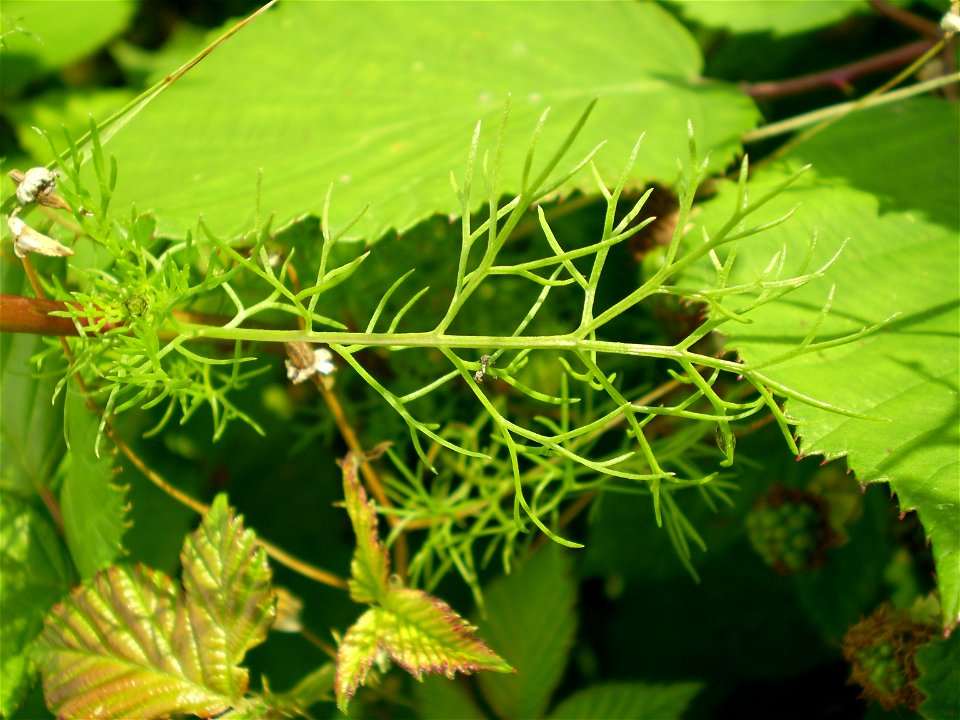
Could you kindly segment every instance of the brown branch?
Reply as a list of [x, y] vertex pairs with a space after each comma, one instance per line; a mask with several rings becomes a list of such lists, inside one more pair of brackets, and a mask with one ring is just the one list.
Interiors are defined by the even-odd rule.
[[873, 10], [879, 14], [884, 16], [903, 26], [911, 29], [924, 36], [937, 41], [941, 36], [940, 28], [937, 24], [911, 12], [895, 6], [884, 0], [868, 0]]
[[[9, 332], [58, 336], [76, 336], [80, 334], [73, 319], [50, 314], [80, 308], [81, 304], [47, 299], [38, 291], [39, 284], [33, 288], [38, 297], [32, 298], [16, 295], [0, 294], [0, 332]], [[173, 310], [170, 315], [179, 322], [217, 326], [223, 326], [229, 322], [230, 318], [220, 315], [181, 310]], [[292, 327], [249, 321], [241, 324], [242, 327], [271, 330], [288, 330]], [[123, 326], [123, 323], [108, 323], [99, 328], [100, 333]], [[76, 320], [82, 327], [94, 327], [97, 321], [80, 318]], [[172, 339], [176, 333], [157, 333], [160, 338]], [[283, 349], [277, 349], [278, 354]]]
[[771, 99], [791, 96], [823, 88], [844, 88], [857, 78], [870, 74], [904, 66], [923, 54], [937, 43], [933, 40], [920, 40], [873, 57], [857, 61], [840, 67], [787, 80], [740, 84], [741, 89], [755, 99]]

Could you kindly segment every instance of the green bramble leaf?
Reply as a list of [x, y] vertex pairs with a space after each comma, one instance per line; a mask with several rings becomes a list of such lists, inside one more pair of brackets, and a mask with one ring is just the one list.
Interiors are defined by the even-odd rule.
[[468, 673], [478, 670], [493, 670], [499, 672], [513, 672], [513, 668], [475, 636], [476, 628], [463, 619], [444, 602], [420, 590], [398, 587], [390, 590], [384, 601], [384, 607], [377, 610], [379, 628], [384, 648], [392, 659], [417, 678], [424, 673], [442, 673], [451, 679], [457, 671]]
[[357, 538], [357, 546], [351, 565], [350, 593], [354, 600], [374, 604], [347, 631], [339, 647], [334, 687], [338, 706], [345, 714], [349, 702], [359, 686], [363, 684], [373, 663], [389, 658], [419, 679], [423, 673], [442, 673], [451, 679], [457, 671], [467, 673], [479, 670], [512, 672], [513, 668], [477, 638], [473, 627], [442, 601], [422, 591], [403, 587], [399, 582], [388, 579], [389, 557], [377, 535], [375, 511], [357, 477], [359, 459], [351, 453], [343, 463], [344, 488], [347, 509]]
[[419, 679], [425, 673], [442, 673], [451, 679], [457, 671], [468, 674], [480, 670], [491, 670], [499, 672], [513, 672], [513, 668], [476, 637], [474, 628], [442, 601], [424, 592], [408, 588], [396, 587], [389, 590], [384, 598], [384, 606], [371, 608], [347, 631], [338, 653], [338, 667], [335, 684], [338, 705], [345, 713], [349, 700], [364, 681], [371, 666], [381, 652]]
[[0, 646], [2, 653], [0, 664], [0, 716], [10, 717], [25, 698], [35, 678], [36, 671], [30, 657], [30, 647], [42, 628], [44, 616], [56, 600], [70, 588], [73, 575], [66, 549], [57, 534], [53, 522], [30, 503], [5, 489], [0, 489], [0, 565], [4, 577], [0, 598]]
[[349, 702], [359, 686], [363, 684], [380, 648], [380, 639], [378, 635], [376, 609], [371, 608], [362, 615], [350, 628], [344, 636], [338, 649], [337, 664], [334, 686], [338, 706], [345, 714]]
[[209, 667], [223, 667], [223, 673], [215, 679], [218, 688], [228, 694], [241, 694], [246, 691], [248, 678], [246, 669], [236, 667], [247, 651], [264, 640], [276, 614], [270, 569], [265, 551], [257, 543], [253, 532], [244, 530], [241, 519], [230, 512], [225, 495], [220, 494], [216, 499], [200, 528], [186, 538], [182, 554], [183, 582], [193, 624], [207, 634], [203, 645], [198, 648], [202, 660]]
[[936, 638], [927, 644], [917, 648], [915, 659], [920, 675], [913, 683], [926, 697], [918, 709], [921, 716], [925, 718], [953, 718], [960, 717], [960, 663], [960, 634], [954, 632], [950, 638]]
[[[278, 228], [305, 213], [320, 214], [324, 188], [333, 181], [338, 199], [332, 224], [338, 225], [363, 205], [371, 203], [351, 234], [373, 241], [393, 227], [402, 233], [433, 214], [460, 214], [461, 206], [449, 193], [449, 169], [460, 165], [462, 144], [479, 118], [494, 129], [507, 95], [515, 97], [513, 127], [503, 152], [505, 195], [518, 194], [527, 138], [548, 106], [553, 120], [542, 130], [541, 147], [553, 147], [592, 97], [603, 96], [595, 118], [571, 152], [581, 156], [601, 141], [610, 141], [596, 159], [599, 172], [614, 175], [642, 129], [658, 140], [642, 148], [630, 186], [672, 178], [686, 146], [682, 125], [693, 117], [701, 146], [713, 148], [711, 166], [722, 169], [739, 148], [738, 136], [755, 125], [759, 115], [753, 102], [733, 86], [703, 80], [703, 58], [692, 35], [655, 3], [557, 3], [547, 13], [535, 3], [435, 3], [427, 14], [411, 3], [279, 3], [190, 71], [190, 82], [176, 85], [109, 139], [109, 149], [124, 170], [115, 198], [122, 207], [149, 197], [161, 235], [182, 238], [200, 213], [217, 234], [233, 238], [247, 230], [252, 216], [253, 173], [263, 168], [262, 204], [275, 211]], [[594, 190], [587, 176], [568, 178], [560, 192]], [[298, 138], [299, 152], [292, 153], [264, 127]], [[245, 153], [225, 150], [222, 137], [245, 137]], [[384, 92], [383, 78], [403, 78], [403, 93]], [[572, 27], [580, 31], [576, 42], [556, 44]], [[485, 200], [482, 191], [471, 198], [471, 212]], [[450, 30], [469, 27], [469, 43]], [[640, 38], [644, 51], [623, 53]], [[204, 107], [204, 123], [195, 123], [196, 108]], [[242, 97], [244, 112], [234, 109]]]
[[264, 551], [256, 546], [254, 537], [228, 509], [225, 496], [218, 496], [199, 529], [187, 538], [182, 555], [184, 587], [181, 592], [167, 575], [141, 565], [110, 567], [75, 589], [66, 601], [54, 607], [37, 642], [37, 660], [43, 675], [44, 693], [49, 708], [60, 717], [151, 718], [187, 713], [208, 717], [243, 703], [248, 683], [247, 670], [236, 665], [248, 649], [262, 641], [275, 615], [269, 568]]
[[346, 507], [357, 538], [357, 543], [351, 564], [351, 578], [348, 583], [351, 597], [355, 602], [369, 603], [380, 601], [388, 587], [389, 557], [377, 534], [377, 523], [375, 509], [358, 480], [359, 459], [352, 453], [347, 456], [343, 464], [343, 478]]
[[539, 717], [543, 716], [568, 664], [576, 633], [577, 619], [575, 607], [577, 595], [568, 557], [553, 543], [540, 549], [510, 573], [489, 584], [484, 590], [486, 617], [478, 621], [483, 635], [509, 656], [517, 669], [517, 674], [507, 676], [487, 675], [479, 677], [479, 686], [490, 705], [500, 717]]
[[64, 430], [69, 450], [70, 463], [60, 491], [60, 499], [66, 542], [81, 578], [88, 579], [97, 571], [113, 564], [125, 554], [122, 539], [127, 527], [126, 488], [114, 484], [114, 451], [99, 434], [100, 417], [87, 408], [84, 395], [74, 388], [68, 388], [64, 414]]
[[[956, 279], [960, 270], [956, 245], [960, 222], [957, 202], [960, 174], [943, 150], [956, 145], [957, 106], [930, 97], [854, 113], [794, 147], [779, 163], [769, 164], [750, 179], [750, 193], [760, 195], [809, 162], [814, 170], [763, 208], [756, 218], [762, 224], [796, 207], [791, 220], [741, 244], [729, 283], [748, 282], [769, 263], [771, 256], [784, 250], [788, 269], [811, 251], [813, 268], [843, 250], [829, 273], [788, 296], [751, 312], [751, 324], [727, 324], [725, 346], [762, 371], [772, 387], [784, 387], [861, 415], [855, 418], [791, 398], [787, 407], [802, 440], [801, 453], [832, 459], [842, 456], [861, 483], [887, 482], [903, 513], [916, 510], [933, 549], [945, 629], [960, 624], [960, 535], [957, 530], [960, 471], [956, 450], [960, 436], [956, 421], [957, 378], [960, 374], [960, 304]], [[814, 327], [817, 342], [845, 335], [884, 318], [896, 318], [885, 330], [856, 343], [789, 357]], [[739, 191], [732, 183], [720, 183], [716, 197], [701, 207], [703, 228], [723, 218], [724, 204]], [[857, 141], [864, 137], [902, 137], [904, 141], [876, 147]], [[700, 282], [715, 273], [708, 265], [698, 267]]]
[[629, 719], [656, 718], [664, 720], [684, 717], [693, 698], [704, 688], [700, 683], [685, 682], [659, 685], [650, 685], [642, 683], [610, 683], [588, 687], [567, 698], [548, 716], [550, 720], [573, 720], [579, 718], [612, 718]]

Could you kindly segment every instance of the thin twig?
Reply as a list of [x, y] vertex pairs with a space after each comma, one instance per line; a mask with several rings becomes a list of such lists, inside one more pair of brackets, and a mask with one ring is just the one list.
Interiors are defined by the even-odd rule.
[[903, 26], [911, 29], [926, 37], [935, 40], [941, 37], [940, 29], [937, 24], [902, 8], [894, 6], [885, 0], [867, 0], [875, 12], [886, 17]]
[[937, 40], [920, 40], [890, 51], [835, 68], [798, 77], [787, 80], [767, 81], [756, 83], [744, 83], [740, 85], [741, 89], [753, 98], [760, 100], [788, 97], [819, 89], [832, 87], [841, 88], [847, 87], [852, 81], [862, 76], [903, 66], [924, 53], [936, 44]]
[[[187, 507], [202, 515], [209, 511], [209, 506], [199, 501], [168, 483], [164, 478], [149, 467], [143, 461], [118, 435], [109, 420], [106, 425], [106, 432], [118, 448], [147, 479], [165, 493]], [[346, 581], [338, 576], [304, 561], [294, 556], [258, 535], [257, 540], [271, 558], [300, 574], [329, 586], [343, 589], [347, 587]]]
[[[328, 383], [323, 375], [317, 373], [311, 377], [320, 392], [347, 446], [358, 458], [360, 473], [368, 490], [382, 507], [392, 508], [393, 505], [386, 493], [380, 480], [357, 436], [349, 422], [337, 397], [332, 388], [332, 383]], [[400, 533], [393, 546], [393, 562], [395, 571], [401, 578], [406, 579], [409, 556], [409, 549], [405, 533]], [[287, 266], [289, 279], [294, 290], [298, 293], [302, 290], [298, 272], [291, 261]], [[387, 517], [389, 525], [394, 526], [399, 522], [397, 518], [388, 514]], [[303, 330], [304, 324], [301, 318], [299, 325]]]
[[[9, 332], [48, 335], [49, 336], [79, 336], [80, 334], [73, 319], [52, 314], [83, 308], [79, 303], [69, 303], [40, 296], [33, 298], [16, 295], [0, 294], [0, 332]], [[170, 314], [177, 322], [219, 326], [225, 326], [231, 319], [225, 316], [186, 310], [173, 310]], [[293, 329], [292, 327], [247, 320], [239, 326], [269, 330]], [[168, 331], [159, 331], [156, 336], [163, 341], [179, 337], [179, 333]], [[99, 326], [100, 333], [124, 326], [122, 322]], [[79, 317], [77, 321], [82, 325], [95, 325], [98, 319], [88, 320]], [[276, 348], [275, 352], [281, 353], [282, 349]]]
[[[935, 89], [960, 81], [960, 73], [954, 73], [950, 75], [919, 83], [879, 96], [872, 94], [860, 99], [823, 108], [759, 128], [743, 135], [740, 140], [746, 144], [789, 133], [801, 128], [821, 123], [825, 126], [845, 116], [851, 112], [890, 103], [929, 92]], [[931, 51], [939, 51], [939, 44], [932, 46]], [[823, 127], [817, 126], [814, 130], [818, 132]], [[757, 164], [752, 164], [755, 169]], [[778, 150], [778, 155], [782, 153]]]
[[[393, 506], [353, 429], [347, 420], [339, 401], [333, 390], [327, 387], [322, 376], [318, 374], [313, 376], [315, 383], [320, 390], [340, 432], [349, 448], [358, 458], [360, 472], [368, 489], [383, 507], [392, 508]], [[405, 580], [409, 559], [409, 551], [405, 533], [401, 533], [394, 543], [393, 552], [394, 571]], [[398, 523], [399, 519], [387, 513], [387, 520], [392, 526]]]

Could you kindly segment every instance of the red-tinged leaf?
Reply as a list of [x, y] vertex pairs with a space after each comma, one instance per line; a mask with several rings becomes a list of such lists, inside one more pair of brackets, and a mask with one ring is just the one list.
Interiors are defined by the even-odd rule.
[[186, 713], [206, 717], [243, 705], [248, 671], [237, 666], [247, 649], [262, 641], [275, 613], [269, 567], [253, 536], [229, 510], [224, 496], [219, 496], [197, 531], [187, 538], [182, 555], [185, 591], [181, 592], [167, 575], [142, 566], [107, 568], [77, 588], [48, 615], [37, 643], [37, 657], [44, 679], [44, 692], [48, 707], [61, 718], [154, 718]]
[[221, 712], [231, 705], [233, 699], [206, 686], [198, 655], [187, 651], [190, 644], [184, 635], [173, 637], [181, 611], [174, 582], [164, 574], [139, 565], [133, 567], [117, 566], [98, 573], [93, 578], [74, 590], [66, 601], [54, 607], [37, 642], [38, 659], [43, 675], [44, 694], [48, 707], [61, 718], [154, 718], [177, 712], [208, 716]]
[[378, 632], [378, 624], [377, 609], [370, 609], [354, 623], [343, 638], [338, 649], [337, 664], [334, 686], [338, 707], [345, 713], [349, 702], [359, 686], [363, 683], [380, 647], [380, 640]]
[[469, 674], [480, 669], [511, 673], [514, 669], [475, 636], [475, 629], [445, 603], [420, 590], [404, 588], [391, 588], [384, 597], [384, 606], [371, 608], [350, 628], [340, 645], [335, 686], [338, 706], [343, 712], [358, 687], [363, 684], [368, 671], [378, 652], [382, 651], [399, 665], [419, 679], [423, 673], [442, 673], [451, 679], [457, 671]]
[[193, 635], [205, 639], [196, 649], [205, 667], [217, 669], [209, 678], [211, 686], [231, 696], [241, 695], [246, 691], [248, 680], [247, 671], [237, 666], [247, 651], [264, 640], [276, 614], [274, 594], [271, 585], [271, 572], [265, 551], [257, 543], [254, 533], [242, 527], [242, 516], [233, 516], [224, 495], [218, 495], [199, 529], [186, 538], [181, 556], [187, 609]]
[[365, 491], [358, 479], [359, 460], [355, 454], [349, 453], [343, 464], [343, 479], [346, 508], [357, 538], [357, 543], [351, 564], [351, 578], [349, 582], [350, 597], [356, 602], [369, 603], [381, 601], [388, 587], [389, 557], [377, 534], [377, 519], [374, 505], [368, 499]]
[[451, 678], [456, 671], [467, 673], [479, 670], [490, 670], [500, 672], [513, 672], [513, 668], [476, 637], [475, 628], [442, 601], [422, 591], [408, 588], [392, 588], [384, 600], [384, 607], [378, 610], [378, 628], [385, 649], [393, 660], [417, 677], [424, 673], [442, 673]]

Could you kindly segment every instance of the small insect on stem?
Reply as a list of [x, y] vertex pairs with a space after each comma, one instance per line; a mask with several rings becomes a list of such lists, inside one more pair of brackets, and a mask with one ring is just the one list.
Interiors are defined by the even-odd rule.
[[45, 167], [33, 167], [25, 172], [15, 169], [11, 170], [7, 175], [18, 184], [16, 195], [18, 202], [22, 205], [27, 205], [34, 202], [50, 207], [71, 211], [70, 206], [61, 198], [54, 193], [57, 180], [63, 176], [59, 170], [51, 170]]
[[492, 360], [492, 356], [485, 354], [481, 356], [480, 361], [481, 367], [474, 373], [474, 378], [477, 383], [482, 383], [488, 367]]

